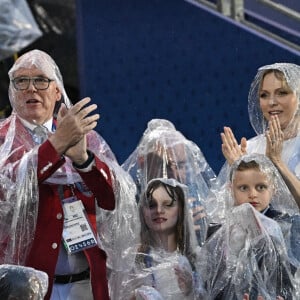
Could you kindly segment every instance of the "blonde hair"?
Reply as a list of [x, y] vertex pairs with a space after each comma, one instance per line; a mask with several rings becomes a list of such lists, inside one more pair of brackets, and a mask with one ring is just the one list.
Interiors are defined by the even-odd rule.
[[273, 73], [276, 78], [277, 79], [281, 81], [283, 87], [289, 91], [289, 92], [293, 92], [293, 91], [290, 86], [289, 86], [285, 76], [283, 72], [279, 70], [275, 69], [268, 69], [263, 72], [259, 86], [258, 92], [260, 92], [261, 91], [263, 82], [266, 75], [271, 74]]

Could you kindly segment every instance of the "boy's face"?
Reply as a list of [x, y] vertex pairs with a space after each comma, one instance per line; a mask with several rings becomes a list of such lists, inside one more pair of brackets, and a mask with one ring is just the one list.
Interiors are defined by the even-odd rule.
[[234, 204], [235, 206], [247, 203], [251, 204], [257, 211], [263, 211], [270, 203], [273, 192], [273, 187], [270, 183], [267, 177], [264, 173], [257, 169], [247, 169], [249, 170], [236, 171], [232, 183], [231, 187], [235, 203]]

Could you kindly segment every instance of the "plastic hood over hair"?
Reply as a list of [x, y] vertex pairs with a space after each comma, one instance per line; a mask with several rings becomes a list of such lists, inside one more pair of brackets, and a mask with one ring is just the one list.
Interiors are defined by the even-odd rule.
[[48, 288], [48, 275], [44, 272], [34, 269], [34, 268], [15, 265], [2, 264], [4, 265], [0, 265], [0, 296], [1, 300], [18, 299], [28, 299], [43, 300], [47, 292]]
[[185, 193], [187, 189], [187, 186], [183, 184], [172, 178], [153, 178], [155, 179], [151, 179], [148, 183], [147, 190], [149, 190], [154, 183], [157, 182], [161, 182], [167, 185], [174, 187], [178, 187], [182, 189], [183, 193]]
[[[295, 64], [289, 63], [275, 63], [273, 64], [264, 66], [258, 69], [258, 71], [251, 85], [250, 90], [248, 96], [248, 110], [250, 122], [253, 128], [257, 134], [261, 134], [265, 132], [267, 128], [267, 122], [262, 113], [259, 102], [259, 91], [262, 80], [264, 75], [266, 71], [271, 70], [277, 70], [282, 72], [290, 89], [297, 95], [298, 103], [298, 108], [293, 118], [285, 130], [294, 130], [295, 121], [294, 118], [299, 116], [299, 108], [300, 86], [300, 66]], [[296, 130], [299, 130], [298, 126]], [[299, 123], [299, 120], [296, 121]]]
[[[60, 71], [54, 60], [46, 53], [40, 50], [32, 50], [20, 56], [9, 71], [8, 73], [10, 81], [15, 77], [14, 76], [15, 72], [22, 68], [36, 68], [40, 70], [44, 75], [50, 79], [54, 80], [57, 84], [62, 94], [62, 101], [66, 104], [67, 108], [71, 106], [71, 102], [67, 95], [65, 90], [62, 76]], [[15, 90], [11, 81], [10, 82], [9, 89], [9, 97], [12, 107], [14, 107], [15, 95], [16, 90]]]
[[[144, 190], [150, 180], [154, 178], [173, 178], [187, 186], [187, 190], [189, 202], [191, 208], [199, 207], [206, 208], [206, 204], [211, 196], [210, 188], [214, 183], [216, 177], [214, 172], [208, 164], [203, 154], [197, 145], [183, 136], [170, 121], [162, 119], [152, 119], [149, 123], [140, 141], [136, 148], [123, 164], [122, 166], [132, 177], [137, 184], [138, 196], [140, 195], [142, 190]], [[202, 218], [199, 225], [201, 229], [197, 231], [199, 244], [203, 243], [206, 235], [206, 218]], [[206, 213], [211, 214], [208, 210]]]

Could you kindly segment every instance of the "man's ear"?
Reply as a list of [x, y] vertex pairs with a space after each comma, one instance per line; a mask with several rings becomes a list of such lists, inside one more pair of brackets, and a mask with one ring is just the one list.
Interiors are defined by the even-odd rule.
[[62, 97], [62, 94], [59, 88], [56, 86], [56, 100], [58, 103], [61, 99]]

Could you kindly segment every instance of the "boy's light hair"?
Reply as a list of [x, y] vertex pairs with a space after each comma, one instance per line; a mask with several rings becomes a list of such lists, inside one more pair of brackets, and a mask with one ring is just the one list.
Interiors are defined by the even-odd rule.
[[250, 160], [248, 161], [240, 160], [239, 164], [237, 164], [237, 166], [234, 170], [232, 167], [230, 174], [230, 182], [232, 183], [234, 179], [235, 175], [237, 171], [242, 171], [240, 172], [247, 170], [256, 170], [266, 175], [268, 181], [272, 188], [275, 188], [275, 184], [274, 183], [275, 179], [275, 175], [274, 170], [273, 170], [266, 165], [262, 165], [256, 160]]

